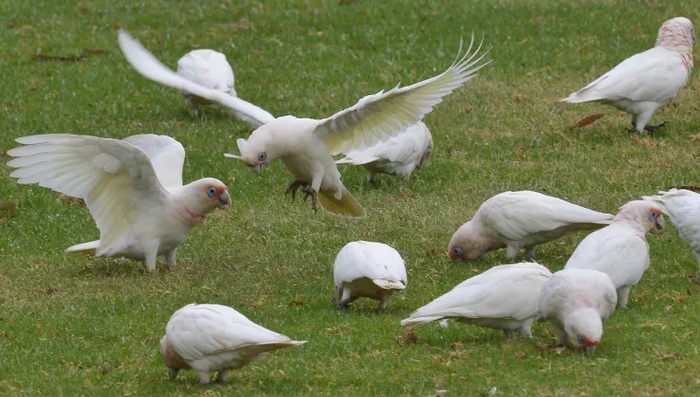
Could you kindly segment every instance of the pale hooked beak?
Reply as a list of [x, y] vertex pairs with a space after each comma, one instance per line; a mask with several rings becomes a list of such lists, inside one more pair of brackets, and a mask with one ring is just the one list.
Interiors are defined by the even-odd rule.
[[590, 345], [586, 346], [584, 351], [587, 356], [593, 356], [596, 350], [597, 346], [598, 345]]
[[217, 207], [220, 208], [229, 208], [231, 204], [231, 198], [227, 190], [222, 193], [219, 196]]
[[663, 233], [664, 230], [666, 226], [665, 225], [665, 221], [663, 215], [660, 215], [656, 222], [656, 227], [650, 231], [653, 234], [658, 234]]
[[256, 164], [251, 165], [242, 158], [241, 156], [229, 153], [224, 153], [224, 157], [230, 158], [237, 159], [242, 161], [251, 168], [252, 171], [256, 173], [256, 174], [261, 172], [264, 168], [265, 167], [265, 163], [261, 162], [256, 162]]
[[254, 165], [250, 166], [251, 168], [256, 174], [261, 172], [264, 169], [265, 165], [266, 164], [261, 162]]

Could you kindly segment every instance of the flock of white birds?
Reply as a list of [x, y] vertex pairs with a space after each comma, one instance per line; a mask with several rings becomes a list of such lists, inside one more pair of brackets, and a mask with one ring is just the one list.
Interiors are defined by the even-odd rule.
[[[473, 217], [455, 232], [447, 248], [453, 260], [473, 260], [490, 251], [506, 247], [508, 259], [515, 259], [523, 248], [527, 259], [534, 259], [535, 247], [574, 231], [593, 230], [574, 251], [563, 269], [553, 274], [541, 264], [526, 262], [496, 266], [463, 282], [400, 321], [406, 327], [437, 320], [453, 319], [502, 330], [508, 336], [532, 337], [531, 328], [536, 321], [549, 320], [560, 337], [560, 344], [593, 353], [602, 340], [603, 323], [617, 307], [626, 308], [631, 288], [639, 282], [650, 261], [646, 234], [663, 230], [665, 213], [691, 248], [700, 266], [700, 195], [688, 190], [673, 189], [624, 204], [616, 215], [597, 212], [551, 196], [529, 191], [499, 193], [483, 203]], [[355, 105], [321, 120], [288, 116], [277, 117], [236, 96], [233, 71], [223, 54], [210, 50], [194, 50], [179, 60], [177, 73], [166, 67], [125, 31], [119, 31], [119, 44], [128, 62], [143, 76], [180, 91], [192, 116], [199, 115], [201, 105], [217, 103], [255, 128], [249, 138], [236, 141], [241, 154], [227, 154], [259, 172], [278, 158], [295, 178], [286, 192], [294, 196], [299, 189], [316, 212], [318, 204], [336, 216], [365, 217], [365, 211], [344, 186], [336, 164], [362, 165], [368, 170], [371, 183], [380, 172], [407, 177], [422, 166], [433, 150], [432, 136], [422, 120], [447, 95], [471, 79], [490, 62], [472, 38], [469, 48], [443, 73], [412, 85], [366, 96]], [[231, 200], [226, 185], [215, 178], [205, 178], [183, 185], [182, 171], [185, 155], [182, 145], [171, 137], [155, 135], [135, 135], [122, 140], [69, 134], [48, 134], [17, 138], [23, 146], [10, 150], [12, 175], [20, 184], [36, 184], [84, 200], [101, 234], [98, 240], [68, 247], [67, 252], [89, 251], [98, 256], [120, 256], [145, 261], [148, 272], [155, 270], [157, 257], [163, 255], [168, 266], [175, 265], [176, 250], [194, 226], [203, 221], [211, 210], [229, 207]], [[202, 383], [210, 383], [210, 372], [218, 370], [217, 381], [224, 381], [227, 373], [261, 357], [265, 352], [304, 343], [261, 327], [230, 307], [214, 304], [189, 304], [172, 314], [160, 347], [172, 379], [180, 369], [195, 369]], [[662, 23], [655, 48], [632, 56], [563, 101], [574, 103], [595, 101], [610, 104], [632, 115], [633, 130], [641, 134], [660, 127], [647, 125], [654, 111], [672, 101], [687, 81], [693, 65], [692, 49], [695, 39], [692, 22], [680, 16]], [[404, 261], [397, 250], [382, 243], [359, 241], [345, 245], [334, 260], [335, 305], [344, 308], [361, 296], [380, 301], [378, 310], [384, 310], [391, 295], [409, 285]]]

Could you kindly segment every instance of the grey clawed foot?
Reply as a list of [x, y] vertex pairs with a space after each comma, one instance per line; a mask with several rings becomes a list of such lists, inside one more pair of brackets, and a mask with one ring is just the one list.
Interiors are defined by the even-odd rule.
[[303, 199], [305, 203], [309, 196], [311, 196], [311, 200], [312, 204], [311, 207], [315, 214], [317, 211], [317, 193], [311, 186], [307, 185], [305, 185], [303, 189], [304, 196]]
[[303, 181], [295, 180], [295, 181], [291, 183], [287, 189], [286, 188], [285, 194], [289, 194], [291, 193], [292, 200], [294, 200], [296, 196], [296, 192], [300, 187], [304, 187], [308, 186], [308, 183]]
[[337, 299], [332, 299], [332, 302], [337, 309], [342, 309], [346, 310], [350, 307], [349, 306], [348, 302], [342, 302], [341, 300]]
[[644, 130], [650, 133], [652, 133], [665, 126], [666, 122], [663, 122], [657, 125], [646, 125], [644, 128]]

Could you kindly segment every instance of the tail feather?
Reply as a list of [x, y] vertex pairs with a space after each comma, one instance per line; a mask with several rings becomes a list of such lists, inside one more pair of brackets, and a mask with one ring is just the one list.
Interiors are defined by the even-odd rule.
[[413, 325], [425, 323], [435, 321], [444, 318], [443, 316], [423, 316], [419, 317], [410, 317], [401, 321], [400, 324], [405, 327]]
[[343, 186], [342, 197], [340, 200], [336, 199], [333, 194], [327, 191], [320, 191], [318, 194], [319, 201], [322, 207], [328, 211], [337, 215], [352, 217], [363, 217], [365, 214], [362, 208], [348, 191]]
[[67, 248], [65, 251], [67, 253], [79, 252], [86, 251], [90, 251], [86, 253], [89, 253], [94, 255], [97, 248], [99, 244], [99, 240], [95, 240], [97, 241], [93, 241], [85, 243], [78, 244]]
[[373, 283], [383, 289], [395, 289], [402, 290], [406, 288], [406, 287], [402, 282], [398, 281], [394, 281], [383, 279], [372, 279]]

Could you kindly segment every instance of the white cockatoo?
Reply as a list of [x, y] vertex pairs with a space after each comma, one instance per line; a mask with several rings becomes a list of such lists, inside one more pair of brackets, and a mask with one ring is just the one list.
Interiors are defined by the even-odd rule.
[[264, 353], [281, 348], [302, 345], [307, 341], [295, 341], [286, 336], [267, 329], [251, 321], [245, 316], [230, 307], [216, 304], [188, 304], [175, 312], [166, 324], [166, 332], [160, 342], [165, 364], [168, 368], [170, 379], [175, 379], [180, 369], [193, 369], [198, 373], [201, 384], [210, 383], [210, 372], [218, 371], [216, 382], [223, 382], [230, 370], [240, 368], [251, 362], [264, 357]]
[[580, 90], [561, 100], [570, 103], [599, 102], [611, 105], [632, 115], [632, 130], [641, 134], [644, 130], [653, 131], [665, 123], [654, 126], [647, 125], [653, 113], [659, 108], [671, 102], [678, 94], [689, 78], [693, 64], [692, 48], [695, 42], [695, 36], [692, 22], [685, 17], [676, 17], [663, 23], [659, 31], [655, 47], [626, 59], [614, 68]]
[[568, 347], [572, 346], [580, 350], [585, 350], [587, 354], [593, 354], [601, 341], [603, 332], [602, 322], [606, 320], [614, 313], [617, 297], [615, 286], [607, 274], [599, 271], [587, 269], [563, 269], [553, 274], [542, 286], [539, 298], [539, 310], [543, 320], [549, 320], [559, 335], [561, 344]]
[[208, 103], [216, 103], [223, 106], [235, 116], [256, 128], [275, 118], [269, 112], [237, 97], [234, 88], [234, 74], [224, 55], [211, 50], [201, 50], [191, 52], [179, 60], [177, 73], [165, 66], [139, 43], [124, 30], [120, 30], [118, 39], [120, 47], [126, 59], [137, 72], [149, 79], [169, 87], [178, 89], [186, 99], [191, 113], [196, 111], [198, 105]]
[[480, 274], [465, 280], [450, 291], [415, 311], [408, 318], [401, 321], [402, 327], [444, 319], [454, 318], [472, 324], [500, 329], [510, 338], [518, 331], [522, 337], [531, 338], [531, 325], [539, 319], [539, 295], [542, 286], [552, 274], [547, 268], [536, 263], [524, 262], [520, 263], [495, 266]]
[[379, 312], [385, 310], [388, 299], [396, 291], [405, 289], [407, 285], [407, 275], [404, 261], [400, 254], [391, 246], [381, 243], [362, 241], [347, 243], [337, 254], [334, 264], [334, 282], [336, 294], [335, 303], [337, 307], [347, 307], [349, 303], [360, 297], [366, 297], [380, 301], [378, 308]]
[[[700, 267], [700, 194], [684, 189], [672, 189], [668, 191], [660, 191], [658, 196], [645, 196], [644, 199], [656, 203], [661, 209], [664, 214], [668, 215], [681, 237], [690, 247], [696, 260]], [[690, 280], [700, 284], [700, 273], [690, 276]]]
[[355, 149], [344, 153], [344, 157], [336, 161], [336, 164], [362, 165], [368, 170], [370, 183], [374, 183], [377, 174], [382, 173], [408, 178], [414, 170], [419, 169], [430, 156], [433, 150], [433, 139], [428, 127], [421, 121], [409, 127], [403, 132], [384, 141], [380, 141], [371, 146]]
[[627, 307], [628, 298], [631, 288], [638, 283], [650, 263], [649, 248], [645, 237], [647, 233], [656, 233], [663, 230], [665, 226], [661, 208], [658, 204], [648, 201], [636, 200], [627, 203], [622, 206], [610, 225], [592, 233], [582, 240], [566, 263], [565, 268], [594, 269], [608, 274], [613, 282], [617, 291], [619, 307], [623, 308]]
[[474, 260], [487, 252], [502, 248], [507, 248], [507, 258], [511, 259], [517, 256], [521, 248], [526, 248], [525, 258], [529, 259], [534, 258], [536, 245], [558, 239], [568, 232], [595, 229], [605, 226], [612, 221], [613, 215], [594, 211], [554, 197], [531, 191], [511, 191], [498, 194], [484, 201], [471, 220], [459, 227], [452, 237], [448, 246], [448, 253], [453, 260]]
[[21, 184], [38, 184], [69, 196], [84, 200], [100, 231], [100, 240], [70, 246], [65, 252], [92, 251], [98, 256], [117, 256], [146, 261], [148, 273], [154, 271], [157, 256], [164, 255], [168, 266], [175, 265], [176, 249], [184, 240], [191, 229], [205, 219], [207, 213], [217, 208], [228, 208], [231, 201], [227, 188], [221, 181], [213, 178], [203, 178], [183, 186], [182, 174], [185, 152], [181, 144], [170, 137], [159, 135], [135, 135], [122, 140], [70, 134], [47, 134], [17, 138], [18, 142], [24, 145], [10, 150], [7, 154], [16, 158], [9, 161], [7, 165], [18, 169], [9, 174]]

